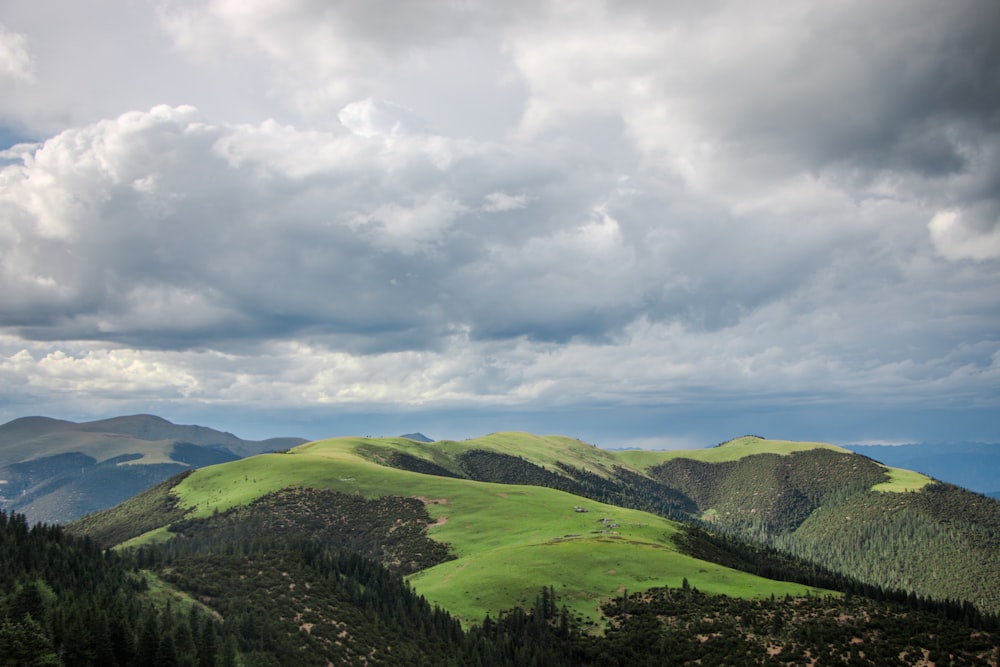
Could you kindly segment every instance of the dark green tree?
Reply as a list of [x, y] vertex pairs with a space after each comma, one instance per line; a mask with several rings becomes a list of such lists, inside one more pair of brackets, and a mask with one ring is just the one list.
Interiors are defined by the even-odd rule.
[[60, 665], [54, 646], [42, 627], [29, 613], [17, 621], [4, 620], [0, 625], [0, 667], [36, 667]]

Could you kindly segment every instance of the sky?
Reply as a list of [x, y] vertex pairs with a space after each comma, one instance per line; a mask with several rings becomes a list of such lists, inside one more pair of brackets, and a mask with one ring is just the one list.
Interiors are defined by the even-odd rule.
[[424, 434], [457, 440], [504, 429], [566, 434], [606, 447], [699, 448], [741, 435], [833, 442], [1000, 441], [1000, 39], [1000, 3], [990, 0], [778, 1], [668, 1], [112, 0], [0, 0], [0, 422], [32, 414], [80, 421], [141, 412], [228, 430], [242, 437]]

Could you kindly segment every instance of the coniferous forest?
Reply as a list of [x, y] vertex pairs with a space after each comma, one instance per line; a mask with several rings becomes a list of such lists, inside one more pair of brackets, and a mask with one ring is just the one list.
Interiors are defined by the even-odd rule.
[[105, 550], [89, 539], [70, 536], [60, 527], [38, 524], [30, 528], [22, 515], [0, 513], [0, 665], [6, 667], [38, 665], [188, 665], [201, 667], [236, 665], [236, 648], [222, 622], [199, 607], [158, 603], [150, 593], [148, 580], [139, 572], [134, 555]]

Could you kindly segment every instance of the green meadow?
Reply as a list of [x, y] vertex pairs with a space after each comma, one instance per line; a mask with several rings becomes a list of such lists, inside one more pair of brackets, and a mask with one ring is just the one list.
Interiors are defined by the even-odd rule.
[[603, 504], [549, 488], [488, 483], [419, 474], [380, 465], [378, 452], [394, 449], [446, 464], [456, 452], [482, 446], [487, 439], [498, 448], [554, 464], [559, 451], [570, 451], [578, 465], [594, 470], [596, 461], [613, 462], [613, 455], [569, 438], [536, 438], [524, 448], [516, 448], [521, 434], [503, 434], [461, 443], [420, 444], [401, 439], [340, 438], [301, 445], [287, 453], [262, 455], [195, 471], [173, 489], [181, 506], [189, 508], [189, 516], [209, 516], [289, 486], [324, 488], [371, 498], [387, 495], [421, 498], [433, 522], [428, 536], [449, 545], [456, 559], [413, 575], [409, 580], [417, 592], [469, 623], [524, 602], [530, 604], [543, 586], [552, 586], [575, 615], [594, 621], [600, 601], [627, 591], [634, 592], [657, 586], [680, 586], [684, 580], [703, 591], [741, 597], [794, 596], [822, 593], [804, 586], [773, 581], [708, 563], [679, 553], [672, 542], [678, 524], [651, 514]]
[[849, 455], [850, 451], [827, 443], [761, 439], [753, 436], [747, 436], [732, 440], [715, 447], [692, 450], [672, 450], [664, 451], [632, 450], [617, 452], [619, 458], [633, 466], [644, 469], [672, 459], [683, 458], [709, 463], [718, 463], [735, 461], [751, 455], [762, 454], [771, 454], [786, 455], [796, 452], [817, 449], [828, 449]]
[[931, 478], [918, 472], [904, 469], [890, 467], [886, 466], [889, 477], [889, 481], [872, 486], [872, 491], [883, 492], [899, 492], [916, 491], [933, 482]]

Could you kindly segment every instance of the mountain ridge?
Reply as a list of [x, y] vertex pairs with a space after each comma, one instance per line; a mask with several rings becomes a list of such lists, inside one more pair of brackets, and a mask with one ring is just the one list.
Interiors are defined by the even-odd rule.
[[209, 465], [263, 452], [283, 449], [305, 442], [303, 438], [276, 438], [260, 441], [243, 440], [232, 434], [201, 426], [176, 424], [155, 415], [139, 414], [79, 423], [40, 416], [23, 417], [0, 425], [0, 508], [23, 513], [31, 520], [57, 523], [72, 520], [84, 514], [111, 506], [191, 466]]
[[[791, 554], [808, 552], [810, 560], [844, 576], [854, 573], [837, 565], [835, 544], [846, 535], [864, 565], [894, 562], [877, 555], [879, 524], [905, 535], [905, 526], [883, 520], [885, 512], [911, 522], [931, 545], [957, 540], [968, 548], [965, 555], [944, 550], [955, 566], [954, 576], [933, 578], [927, 574], [942, 565], [940, 560], [898, 561], [901, 574], [894, 579], [881, 569], [862, 570], [867, 585], [906, 589], [927, 597], [970, 600], [985, 610], [1000, 609], [1000, 588], [986, 573], [997, 559], [992, 550], [1000, 531], [992, 517], [999, 505], [976, 509], [972, 499], [927, 477], [898, 470], [833, 445], [760, 440], [739, 443], [732, 448], [681, 452], [610, 452], [569, 437], [500, 432], [463, 441], [418, 442], [404, 438], [342, 437], [306, 443], [281, 454], [267, 454], [192, 472], [167, 491], [186, 518], [202, 520], [254, 503], [264, 496], [291, 487], [326, 489], [370, 499], [387, 495], [422, 499], [429, 514], [428, 535], [454, 547], [459, 558], [411, 575], [420, 593], [466, 620], [504, 605], [477, 603], [473, 591], [507, 588], [509, 603], [545, 581], [534, 580], [518, 587], [491, 579], [496, 571], [516, 581], [522, 571], [536, 571], [563, 582], [565, 564], [584, 557], [619, 575], [616, 586], [642, 591], [644, 577], [662, 567], [645, 564], [641, 572], [625, 564], [645, 551], [634, 548], [628, 558], [602, 557], [603, 550], [624, 544], [647, 544], [651, 554], [673, 542], [679, 523], [659, 530], [654, 540], [638, 524], [663, 526], [667, 516], [705, 525], [728, 536], [779, 548]], [[170, 539], [176, 518], [163, 520], [148, 534], [128, 544]], [[892, 533], [903, 551], [939, 551]], [[97, 536], [99, 521], [115, 522], [113, 514], [88, 518], [81, 529]], [[705, 591], [713, 587], [691, 569], [674, 565]], [[528, 566], [543, 553], [561, 557]], [[491, 513], [500, 506], [512, 508], [501, 516]], [[479, 553], [472, 561], [462, 561], [462, 554]], [[628, 520], [638, 512], [648, 518]]]
[[[674, 543], [680, 524], [642, 511], [610, 505], [552, 488], [428, 474], [390, 466], [387, 454], [393, 451], [423, 451], [429, 462], [443, 454], [456, 456], [476, 448], [480, 441], [438, 441], [431, 446], [400, 438], [343, 437], [304, 444], [285, 453], [263, 455], [191, 472], [166, 491], [187, 520], [207, 520], [253, 504], [273, 493], [294, 487], [320, 489], [368, 499], [389, 496], [420, 499], [429, 515], [428, 536], [450, 546], [456, 558], [413, 574], [410, 579], [418, 593], [468, 622], [531, 598], [543, 582], [573, 591], [569, 605], [578, 615], [592, 615], [596, 604], [621, 588], [643, 590], [659, 583], [678, 587], [685, 578], [703, 590], [759, 597], [820, 591], [799, 584], [768, 581], [683, 554]], [[572, 439], [531, 436], [524, 451], [553, 457], [553, 448], [605, 456], [601, 450]], [[114, 520], [112, 511], [90, 516], [75, 524], [74, 528], [101, 540], [103, 521], [113, 529], [136, 524]], [[175, 509], [154, 529], [141, 525], [146, 537], [126, 543], [133, 546], [171, 538], [168, 526], [178, 524]], [[483, 439], [508, 450], [520, 434], [494, 434]], [[584, 557], [591, 564], [586, 575], [568, 570], [566, 564]], [[134, 536], [116, 531], [116, 540]]]

